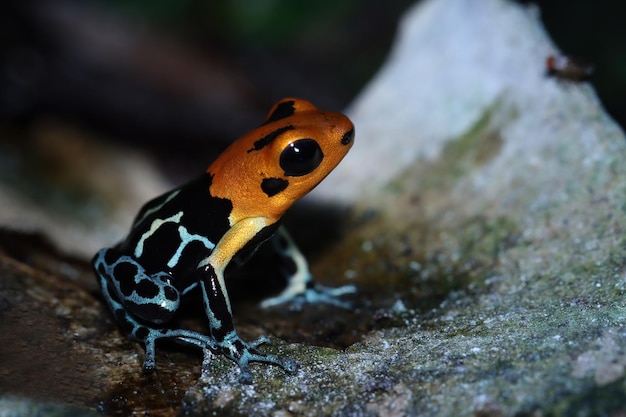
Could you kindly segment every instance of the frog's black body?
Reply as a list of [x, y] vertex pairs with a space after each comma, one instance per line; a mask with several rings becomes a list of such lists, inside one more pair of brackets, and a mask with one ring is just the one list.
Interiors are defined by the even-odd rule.
[[[161, 338], [171, 338], [220, 352], [218, 344], [229, 338], [237, 338], [230, 314], [230, 306], [222, 291], [206, 291], [210, 305], [206, 307], [221, 325], [211, 327], [211, 337], [193, 331], [168, 329], [162, 325], [171, 320], [180, 305], [180, 298], [200, 284], [205, 288], [219, 288], [220, 284], [214, 274], [206, 274], [203, 268], [197, 267], [201, 261], [209, 256], [216, 244], [231, 227], [227, 221], [233, 206], [229, 200], [215, 197], [210, 194], [211, 175], [206, 173], [194, 181], [150, 201], [141, 209], [127, 238], [115, 247], [102, 249], [95, 257], [94, 264], [108, 303], [121, 327], [134, 339], [146, 343], [147, 351], [144, 367], [149, 370], [154, 367], [154, 342]], [[283, 361], [272, 355], [263, 354], [255, 349], [258, 344], [268, 342], [265, 337], [252, 344], [236, 343], [238, 356], [248, 355], [249, 359], [275, 363], [292, 370], [296, 367], [292, 361]], [[264, 242], [271, 237], [279, 224], [269, 226], [246, 245], [238, 256], [243, 257], [238, 262], [243, 262]]]
[[[188, 274], [197, 268], [198, 263], [209, 254], [215, 245], [230, 227], [228, 220], [233, 204], [228, 200], [215, 197], [210, 194], [211, 174], [205, 173], [200, 177], [180, 188], [172, 191], [152, 200], [143, 206], [136, 218], [128, 237], [118, 245], [119, 249], [126, 252], [133, 252], [145, 234], [149, 234], [150, 228], [154, 221], [170, 218], [182, 213], [178, 222], [172, 221], [159, 227], [158, 234], [145, 238], [141, 256], [136, 256], [137, 261], [143, 265], [149, 273], [168, 272], [174, 275]], [[179, 227], [184, 227], [185, 233], [203, 238], [194, 240], [186, 245], [179, 259], [172, 265], [166, 264], [176, 253], [184, 242]], [[209, 248], [202, 242], [204, 238], [211, 243]]]
[[[308, 192], [332, 170], [351, 146], [354, 132], [351, 122], [342, 114], [322, 112], [304, 100], [286, 99], [276, 105], [264, 124], [229, 147], [209, 168], [205, 174], [185, 185], [150, 201], [141, 209], [126, 239], [114, 247], [101, 249], [94, 258], [93, 265], [101, 286], [105, 300], [123, 331], [131, 338], [146, 345], [145, 370], [155, 367], [155, 342], [160, 339], [172, 339], [194, 345], [228, 357], [240, 366], [242, 382], [251, 382], [248, 363], [254, 361], [278, 365], [291, 372], [297, 368], [295, 362], [262, 352], [256, 348], [269, 340], [264, 336], [253, 342], [245, 342], [238, 337], [233, 322], [231, 308], [224, 280], [225, 269], [233, 261], [243, 261], [263, 243], [274, 236], [272, 246], [286, 265], [288, 286], [281, 294], [264, 302], [262, 306], [267, 307], [290, 301], [323, 302], [346, 306], [335, 297], [355, 290], [350, 286], [333, 289], [314, 284], [305, 259], [280, 224], [281, 215], [296, 200]], [[170, 322], [179, 308], [184, 295], [197, 288], [202, 294], [204, 311], [209, 321], [210, 335], [183, 329], [170, 328]]]

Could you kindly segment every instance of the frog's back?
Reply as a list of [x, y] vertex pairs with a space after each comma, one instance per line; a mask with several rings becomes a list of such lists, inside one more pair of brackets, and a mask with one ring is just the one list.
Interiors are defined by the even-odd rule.
[[210, 174], [204, 174], [198, 178], [179, 188], [164, 194], [146, 203], [139, 212], [126, 239], [118, 245], [119, 249], [138, 260], [149, 273], [168, 271], [174, 275], [187, 273], [196, 268], [199, 261], [210, 254], [214, 246], [230, 227], [229, 220], [232, 204], [229, 200], [212, 196], [210, 190], [212, 178]]

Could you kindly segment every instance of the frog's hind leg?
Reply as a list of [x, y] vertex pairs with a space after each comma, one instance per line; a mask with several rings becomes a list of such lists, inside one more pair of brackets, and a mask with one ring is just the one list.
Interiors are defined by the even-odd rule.
[[[131, 258], [127, 256], [122, 256], [114, 249], [104, 248], [94, 257], [93, 265], [100, 284], [104, 299], [123, 333], [129, 338], [145, 344], [146, 352], [143, 368], [148, 371], [153, 370], [155, 366], [155, 344], [158, 339], [170, 339], [197, 346], [203, 349], [208, 348], [213, 350], [217, 349], [215, 342], [210, 336], [189, 330], [164, 328], [155, 325], [167, 321], [176, 310], [179, 303], [179, 294], [169, 283], [169, 274], [157, 274], [153, 276], [146, 275], [142, 267]], [[145, 297], [141, 298], [137, 291], [138, 285], [141, 293], [142, 280], [149, 280], [154, 283], [161, 295], [174, 291], [168, 298], [161, 296], [162, 311], [153, 306], [159, 300], [158, 296], [150, 298]]]
[[203, 349], [208, 348], [215, 351], [217, 348], [213, 339], [209, 336], [195, 331], [180, 329], [153, 328], [141, 323], [133, 317], [125, 310], [123, 305], [110, 296], [110, 291], [107, 285], [103, 285], [103, 293], [108, 304], [115, 317], [116, 321], [129, 339], [137, 341], [144, 344], [145, 348], [145, 354], [144, 361], [142, 366], [145, 371], [151, 371], [155, 369], [156, 363], [156, 341], [160, 339], [169, 339], [193, 345]]
[[324, 303], [347, 309], [351, 308], [351, 304], [338, 298], [344, 295], [356, 292], [356, 287], [352, 285], [346, 285], [338, 288], [326, 287], [315, 282], [308, 266], [306, 259], [284, 227], [280, 227], [277, 232], [272, 238], [271, 242], [274, 250], [281, 259], [283, 266], [283, 272], [288, 281], [287, 286], [279, 295], [266, 299], [261, 303], [261, 307], [266, 308], [285, 303], [292, 303], [296, 308], [300, 308], [305, 303]]
[[113, 298], [123, 305], [123, 309], [147, 322], [161, 324], [170, 320], [179, 308], [180, 302], [180, 293], [170, 282], [171, 276], [163, 271], [153, 274], [148, 274], [145, 270], [133, 257], [123, 254], [115, 248], [104, 248], [97, 253], [93, 260], [93, 266], [98, 277], [107, 302]]

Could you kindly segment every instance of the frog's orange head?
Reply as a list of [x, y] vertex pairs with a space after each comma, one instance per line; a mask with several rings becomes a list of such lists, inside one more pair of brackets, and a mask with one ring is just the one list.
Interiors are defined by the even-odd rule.
[[274, 105], [264, 123], [235, 142], [209, 167], [208, 172], [213, 175], [211, 194], [217, 197], [230, 199], [233, 204], [231, 223], [249, 217], [263, 216], [272, 222], [278, 220], [287, 209], [297, 200], [309, 192], [333, 170], [352, 146], [354, 135], [354, 126], [347, 117], [339, 113], [321, 111], [307, 101], [293, 98], [286, 98]]

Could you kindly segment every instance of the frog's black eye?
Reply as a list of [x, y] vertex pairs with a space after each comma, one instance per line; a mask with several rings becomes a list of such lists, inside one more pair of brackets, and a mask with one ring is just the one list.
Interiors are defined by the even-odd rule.
[[280, 166], [285, 172], [285, 176], [300, 176], [307, 175], [318, 167], [322, 162], [324, 155], [319, 145], [315, 140], [306, 138], [297, 140], [289, 144], [282, 152], [280, 158]]

